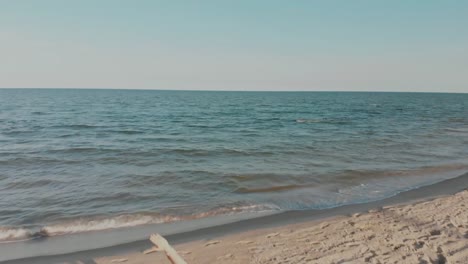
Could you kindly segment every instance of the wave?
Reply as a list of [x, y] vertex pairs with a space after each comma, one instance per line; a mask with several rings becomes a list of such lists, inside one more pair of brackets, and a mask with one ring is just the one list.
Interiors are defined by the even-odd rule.
[[257, 213], [271, 211], [277, 211], [281, 208], [271, 204], [245, 204], [239, 205], [233, 204], [218, 207], [208, 211], [187, 215], [164, 215], [156, 213], [144, 213], [126, 214], [107, 217], [103, 216], [91, 217], [84, 217], [72, 220], [64, 221], [34, 229], [29, 229], [22, 227], [0, 227], [0, 242], [14, 242], [28, 240], [43, 237], [47, 237], [88, 232], [131, 227], [143, 225], [167, 223], [185, 220], [191, 220], [221, 215], [228, 215], [240, 213]]
[[47, 236], [70, 234], [84, 232], [95, 231], [135, 226], [147, 224], [154, 224], [181, 220], [177, 217], [167, 216], [157, 216], [141, 214], [122, 215], [108, 218], [84, 218], [47, 226], [41, 228], [40, 233]]
[[71, 125], [55, 126], [58, 127], [63, 128], [80, 129], [90, 129], [102, 127], [100, 126], [95, 125], [81, 124], [69, 124]]
[[41, 180], [31, 181], [17, 181], [11, 182], [7, 184], [6, 185], [5, 189], [27, 189], [45, 186], [64, 183], [64, 182], [56, 180], [46, 179], [39, 179]]
[[45, 115], [50, 114], [45, 112], [39, 111], [35, 111], [30, 113], [33, 115]]
[[321, 119], [296, 119], [296, 123], [315, 123], [332, 124], [350, 124], [351, 122], [350, 120], [344, 119], [328, 119], [325, 118]]
[[315, 186], [315, 184], [311, 184], [299, 185], [292, 184], [290, 185], [279, 185], [261, 188], [252, 188], [242, 187], [238, 188], [233, 192], [238, 193], [257, 193], [276, 192], [287, 191], [291, 190], [307, 188], [314, 186]]
[[123, 134], [128, 135], [141, 134], [145, 134], [146, 132], [138, 130], [105, 130], [100, 132], [105, 133], [110, 133]]
[[[63, 159], [39, 157], [35, 156], [30, 156], [32, 157], [19, 157], [9, 158], [2, 160], [0, 160], [0, 165], [11, 165], [18, 166], [36, 164], [42, 165], [47, 164], [58, 164], [62, 165], [71, 164], [76, 164], [82, 162], [78, 160]], [[34, 154], [39, 152], [30, 152], [26, 154]], [[15, 155], [18, 153], [12, 153], [9, 155]]]
[[377, 170], [345, 170], [338, 174], [333, 180], [335, 182], [361, 182], [368, 179], [376, 179], [398, 177], [421, 176], [434, 175], [438, 175], [448, 173], [453, 173], [466, 172], [468, 169], [468, 164], [457, 163], [455, 164], [444, 164], [437, 166], [427, 166], [414, 169], [398, 170], [381, 171]]
[[468, 134], [468, 127], [464, 128], [445, 128], [444, 130], [450, 133], [459, 134]]
[[330, 174], [287, 174], [269, 173], [247, 174], [238, 174], [230, 175], [229, 179], [234, 187], [233, 192], [242, 194], [257, 193], [262, 193], [285, 192], [316, 187], [329, 185], [344, 186], [354, 186], [358, 184], [371, 182], [376, 183], [390, 179], [404, 179], [408, 180], [412, 179], [416, 182], [432, 179], [436, 176], [440, 178], [447, 178], [468, 171], [468, 164], [464, 163], [455, 163], [451, 164], [441, 164], [437, 166], [426, 166], [412, 169], [392, 170], [381, 170], [349, 169], [336, 172], [331, 177]]
[[5, 241], [19, 241], [24, 240], [31, 239], [33, 235], [33, 231], [24, 228], [4, 227], [0, 227], [0, 242]]
[[252, 149], [245, 149], [245, 150], [230, 148], [215, 148], [211, 149], [193, 148], [175, 148], [171, 149], [163, 149], [157, 150], [163, 154], [172, 154], [184, 156], [204, 157], [213, 156], [264, 156], [276, 154], [274, 152], [262, 150]]

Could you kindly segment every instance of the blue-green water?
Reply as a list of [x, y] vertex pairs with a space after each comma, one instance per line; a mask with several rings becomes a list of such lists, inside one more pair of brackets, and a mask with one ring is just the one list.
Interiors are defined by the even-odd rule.
[[468, 170], [468, 94], [375, 93], [279, 92], [202, 92], [174, 91], [6, 89], [0, 91], [0, 240], [13, 240], [29, 237], [40, 230], [49, 235], [89, 231], [244, 212], [321, 208], [384, 198], [403, 190], [457, 176]]

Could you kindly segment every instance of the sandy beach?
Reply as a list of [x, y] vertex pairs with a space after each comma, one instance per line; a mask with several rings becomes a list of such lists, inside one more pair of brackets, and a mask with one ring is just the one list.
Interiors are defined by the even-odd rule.
[[[340, 216], [322, 220], [244, 232], [237, 234], [219, 237], [215, 239], [195, 241], [174, 246], [188, 263], [468, 263], [468, 211], [466, 207], [468, 199], [468, 191], [463, 191], [453, 195], [434, 199], [434, 200], [402, 205], [388, 206], [362, 214], [358, 213], [348, 216]], [[162, 252], [146, 254], [139, 252], [127, 255], [99, 258], [95, 259], [96, 263], [169, 263]]]

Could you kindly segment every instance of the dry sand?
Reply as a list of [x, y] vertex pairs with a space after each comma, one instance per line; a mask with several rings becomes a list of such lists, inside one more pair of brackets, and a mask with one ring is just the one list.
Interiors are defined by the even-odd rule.
[[[196, 241], [174, 246], [180, 255], [189, 263], [422, 263], [468, 263], [468, 190], [457, 194], [428, 201], [410, 204], [385, 207], [379, 210], [372, 210], [367, 213], [344, 216], [310, 222], [245, 232], [204, 241]], [[142, 264], [157, 263], [169, 263], [162, 252], [149, 253], [151, 254], [136, 253], [124, 256], [117, 256], [95, 259], [96, 263], [136, 263]]]

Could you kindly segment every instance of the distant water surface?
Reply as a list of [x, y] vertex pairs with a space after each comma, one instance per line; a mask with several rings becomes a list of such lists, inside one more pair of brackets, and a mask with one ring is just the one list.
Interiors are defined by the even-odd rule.
[[406, 190], [460, 175], [468, 170], [468, 94], [291, 92], [209, 92], [106, 90], [0, 89], [0, 241], [27, 239], [34, 236], [63, 234], [198, 218], [233, 213], [322, 208], [381, 199]]

